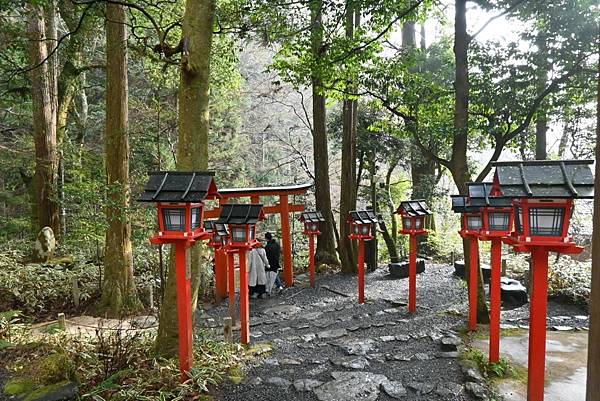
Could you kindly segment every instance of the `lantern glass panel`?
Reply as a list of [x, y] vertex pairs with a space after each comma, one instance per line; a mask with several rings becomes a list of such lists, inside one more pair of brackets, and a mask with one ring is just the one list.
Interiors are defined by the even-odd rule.
[[506, 211], [499, 212], [488, 212], [488, 226], [490, 231], [509, 231], [509, 226], [510, 212]]
[[403, 227], [405, 230], [409, 230], [412, 229], [412, 219], [409, 217], [403, 217]]
[[565, 210], [563, 207], [543, 208], [535, 208], [531, 207], [529, 210], [529, 220], [531, 237], [532, 236], [562, 237], [564, 216]]
[[470, 230], [480, 230], [482, 227], [482, 220], [481, 215], [477, 214], [475, 215], [467, 215], [467, 228]]
[[369, 235], [370, 231], [370, 226], [366, 224], [360, 226], [361, 230], [361, 234], [364, 235]]
[[185, 208], [163, 208], [162, 211], [163, 215], [164, 227], [165, 231], [178, 231], [182, 232], [185, 231]]
[[415, 229], [418, 230], [422, 228], [423, 226], [423, 217], [418, 217], [414, 219], [415, 223]]
[[246, 227], [244, 226], [233, 226], [231, 229], [232, 238], [233, 242], [246, 242], [247, 238], [247, 234]]
[[516, 231], [521, 234], [523, 233], [522, 220], [523, 222], [523, 211], [522, 207], [516, 207], [515, 220]]
[[201, 209], [202, 208], [198, 207], [196, 208], [192, 208], [191, 211], [191, 230], [195, 230], [196, 229], [200, 226], [201, 222]]
[[318, 224], [313, 222], [314, 223], [310, 223], [309, 230], [313, 232], [319, 231], [318, 230]]
[[256, 227], [253, 225], [252, 224], [249, 228], [250, 234], [249, 240], [253, 240], [255, 239], [256, 229], [255, 231]]
[[360, 234], [360, 226], [356, 225], [353, 225], [353, 233], [356, 234]]

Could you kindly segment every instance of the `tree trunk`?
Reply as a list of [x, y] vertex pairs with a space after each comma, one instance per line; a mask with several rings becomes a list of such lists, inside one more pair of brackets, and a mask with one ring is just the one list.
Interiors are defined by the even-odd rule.
[[[466, 19], [466, 0], [455, 0], [455, 37], [454, 48], [456, 69], [455, 78], [455, 97], [454, 126], [455, 130], [450, 167], [450, 171], [460, 194], [464, 195], [468, 193], [466, 183], [471, 180], [467, 159], [468, 131], [468, 111], [469, 89], [468, 64], [468, 48], [470, 39], [467, 32]], [[478, 289], [478, 322], [483, 323], [489, 322], [489, 316], [483, 286], [483, 280], [480, 279]], [[465, 261], [465, 266], [469, 266], [469, 240], [463, 239], [463, 246]], [[481, 279], [482, 273], [480, 268], [479, 276]]]
[[101, 306], [109, 316], [118, 317], [139, 307], [133, 275], [133, 260], [131, 240], [131, 228], [128, 209], [130, 201], [129, 170], [128, 103], [128, 78], [126, 18], [124, 6], [110, 3], [106, 7], [106, 58], [107, 62], [106, 81], [106, 120], [105, 143], [107, 186], [107, 196], [106, 215], [108, 226], [105, 243], [104, 276]]
[[[322, 234], [318, 237], [315, 258], [316, 263], [332, 264], [337, 265], [339, 261], [336, 254], [334, 219], [331, 204], [329, 168], [328, 145], [326, 123], [326, 97], [320, 92], [323, 90], [321, 81], [317, 75], [312, 75], [311, 80], [312, 85], [313, 137], [313, 153], [315, 176], [315, 197], [317, 210], [321, 211], [326, 221], [321, 229]], [[311, 4], [311, 49], [315, 64], [321, 56], [323, 44], [322, 8], [323, 4], [322, 0], [313, 0]]]
[[[535, 136], [536, 140], [535, 159], [538, 160], [543, 160], [547, 159], [547, 113], [546, 109], [547, 103], [543, 102], [539, 107], [536, 113], [536, 127]], [[536, 68], [538, 80], [537, 85], [537, 93], [540, 93], [544, 91], [547, 85], [548, 67], [546, 59], [546, 36], [541, 32], [537, 34], [536, 43], [538, 50], [537, 58], [538, 60]]]
[[[208, 170], [209, 101], [210, 97], [210, 64], [215, 6], [214, 0], [187, 0], [184, 14], [182, 30], [184, 47], [181, 63], [179, 93], [177, 167], [179, 171]], [[178, 349], [178, 336], [177, 299], [174, 247], [172, 247], [163, 304], [161, 308], [156, 348], [162, 356], [176, 356]], [[192, 311], [195, 311], [199, 293], [207, 290], [212, 272], [209, 264], [202, 260], [202, 255], [208, 251], [204, 244], [197, 244], [191, 249], [190, 258], [192, 277]]]
[[45, 39], [45, 24], [42, 10], [36, 6], [31, 6], [28, 28], [29, 44], [29, 57], [31, 65], [35, 67], [31, 72], [33, 123], [33, 129], [35, 145], [35, 207], [37, 218], [36, 234], [42, 227], [50, 226], [56, 235], [60, 235], [59, 207], [57, 190], [58, 174], [58, 158], [56, 134], [56, 118], [52, 108], [51, 85], [52, 81], [50, 77], [48, 63], [44, 62], [48, 54]]
[[[355, 246], [354, 242], [348, 238], [349, 233], [349, 227], [347, 220], [350, 211], [356, 208], [356, 198], [354, 194], [356, 182], [356, 106], [354, 100], [347, 99], [343, 101], [342, 122], [342, 148], [340, 208], [340, 236], [339, 253], [343, 272], [350, 273], [356, 272], [357, 268], [355, 256]], [[351, 0], [346, 1], [346, 37], [350, 39], [354, 36], [355, 17], [355, 3]], [[347, 82], [348, 88], [352, 90], [353, 82]]]
[[[594, 196], [593, 232], [592, 245], [593, 250], [592, 255], [592, 274], [591, 293], [589, 302], [590, 308], [590, 326], [588, 344], [587, 390], [587, 394], [586, 401], [600, 401], [600, 190], [596, 190]], [[598, 63], [597, 88], [597, 99], [596, 144], [595, 152], [596, 160], [600, 160], [600, 63]], [[600, 189], [600, 163], [596, 162], [595, 169], [595, 188]], [[598, 38], [598, 52], [600, 55], [600, 35]]]

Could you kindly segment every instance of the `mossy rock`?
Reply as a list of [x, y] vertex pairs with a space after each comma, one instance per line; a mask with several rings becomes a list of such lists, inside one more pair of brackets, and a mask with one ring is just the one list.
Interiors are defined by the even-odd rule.
[[36, 386], [32, 380], [17, 378], [15, 378], [8, 381], [4, 386], [3, 390], [6, 395], [12, 396], [16, 396], [30, 392], [34, 390]]
[[39, 360], [38, 364], [34, 368], [34, 372], [36, 379], [40, 384], [47, 385], [58, 383], [64, 381], [76, 381], [75, 367], [73, 362], [65, 353], [56, 353], [45, 357]]
[[59, 401], [76, 400], [79, 390], [76, 384], [69, 381], [64, 381], [47, 386], [41, 387], [30, 393], [22, 401]]

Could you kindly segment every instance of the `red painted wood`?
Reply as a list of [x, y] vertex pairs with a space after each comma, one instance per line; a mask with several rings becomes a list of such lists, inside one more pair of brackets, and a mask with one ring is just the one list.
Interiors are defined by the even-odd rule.
[[417, 239], [416, 235], [410, 235], [409, 265], [409, 301], [408, 308], [410, 313], [416, 313], [416, 282], [417, 268], [416, 264], [417, 254]]
[[216, 248], [214, 256], [215, 260], [215, 295], [218, 302], [225, 298], [227, 293], [227, 257], [223, 248]]
[[281, 195], [280, 198], [281, 216], [280, 214], [281, 220], [282, 244], [283, 258], [284, 280], [287, 287], [292, 287], [294, 280], [293, 276], [292, 255], [292, 248], [290, 226], [288, 196], [286, 195]]
[[176, 273], [177, 295], [178, 317], [179, 349], [179, 356], [181, 376], [181, 381], [184, 382], [188, 379], [188, 375], [193, 363], [193, 338], [192, 329], [191, 296], [191, 289], [190, 278], [187, 273], [186, 264], [186, 243], [182, 241], [176, 242]]
[[309, 271], [310, 283], [310, 287], [313, 288], [315, 287], [315, 253], [314, 255], [315, 249], [315, 236], [313, 235], [309, 235]]
[[477, 331], [477, 300], [478, 278], [478, 262], [479, 250], [477, 238], [471, 237], [470, 242], [470, 255], [469, 278], [469, 331]]
[[235, 263], [234, 252], [230, 251], [227, 254], [228, 285], [229, 311], [229, 315], [232, 320], [232, 324], [235, 324], [236, 320], [235, 305]]
[[249, 297], [248, 280], [246, 262], [247, 249], [240, 249], [239, 254], [239, 260], [240, 268], [239, 266], [240, 284], [240, 314], [241, 336], [241, 344], [249, 344], [250, 340], [249, 335]]
[[547, 307], [547, 295], [548, 287], [547, 283], [548, 267], [548, 253], [546, 249], [542, 248], [532, 250], [532, 286], [530, 306], [529, 356], [528, 363], [528, 401], [544, 401], [544, 395], [545, 355], [546, 348], [546, 329]]
[[358, 250], [358, 304], [364, 304], [365, 298], [364, 292], [365, 290], [365, 277], [364, 256], [365, 258], [364, 251], [364, 240], [359, 239], [358, 244], [359, 249]]
[[491, 241], [491, 271], [490, 294], [490, 332], [489, 355], [489, 363], [497, 363], [499, 360], [500, 338], [500, 326], [501, 304], [501, 290], [500, 286], [501, 282], [502, 243], [500, 238], [493, 238]]

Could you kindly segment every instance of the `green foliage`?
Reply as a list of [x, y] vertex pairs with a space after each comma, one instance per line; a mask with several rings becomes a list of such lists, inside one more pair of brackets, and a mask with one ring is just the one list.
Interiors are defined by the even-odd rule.
[[520, 379], [524, 374], [524, 369], [514, 365], [506, 358], [500, 358], [499, 362], [490, 364], [485, 354], [478, 348], [471, 347], [464, 350], [461, 354], [461, 359], [475, 362], [484, 377], [492, 380], [495, 379], [507, 379], [505, 378]]

